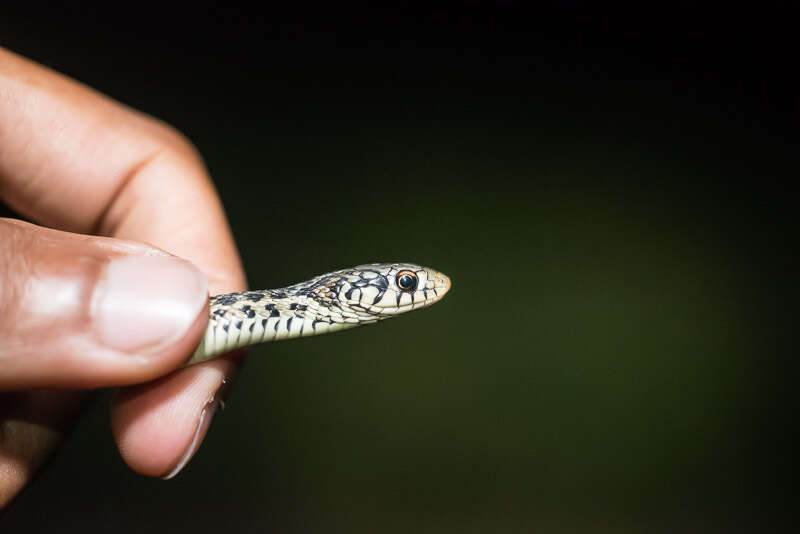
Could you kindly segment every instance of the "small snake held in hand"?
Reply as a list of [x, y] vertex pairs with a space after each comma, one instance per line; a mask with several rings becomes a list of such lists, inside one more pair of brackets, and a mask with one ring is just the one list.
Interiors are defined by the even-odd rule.
[[209, 300], [209, 322], [204, 338], [187, 364], [202, 362], [235, 349], [264, 342], [303, 337], [338, 331], [376, 322], [394, 316], [431, 305], [441, 299], [450, 288], [450, 280], [446, 275], [429, 268], [407, 263], [373, 263], [320, 275], [310, 280], [280, 289], [250, 291], [214, 296]]

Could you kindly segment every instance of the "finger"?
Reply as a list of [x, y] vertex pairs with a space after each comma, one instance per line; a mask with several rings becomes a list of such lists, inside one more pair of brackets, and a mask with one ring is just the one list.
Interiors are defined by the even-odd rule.
[[[171, 478], [182, 470], [197, 451], [221, 402], [230, 383], [232, 371], [232, 360], [218, 359], [201, 366], [191, 366], [172, 376], [144, 385], [121, 390], [115, 398], [112, 422], [112, 429], [123, 457], [136, 460], [136, 470], [144, 474]], [[169, 424], [173, 432], [164, 432], [164, 424]]]
[[160, 122], [121, 105], [67, 78], [0, 48], [0, 197], [19, 213], [45, 225], [68, 230], [149, 242], [173, 254], [188, 259], [206, 273], [212, 293], [244, 289], [244, 275], [223, 209], [201, 159], [192, 145], [175, 130]]
[[[221, 204], [195, 149], [179, 134], [163, 124], [120, 105], [75, 82], [0, 49], [0, 115], [9, 127], [0, 130], [0, 195], [19, 212], [48, 225], [151, 243], [173, 254], [188, 259], [207, 275], [211, 295], [245, 289], [244, 275]], [[119, 417], [119, 404], [112, 409], [112, 423], [124, 460], [135, 470], [157, 476], [180, 459], [195, 439], [204, 408], [181, 379], [182, 373], [200, 373], [205, 395], [212, 396], [236, 367], [229, 357], [189, 368], [146, 388], [125, 391], [126, 399], [160, 388], [170, 391], [170, 395], [151, 394], [146, 401], [130, 405], [139, 415]], [[174, 458], [157, 470], [151, 458]], [[133, 420], [152, 429], [148, 434], [137, 433]]]
[[9, 219], [0, 219], [0, 332], [0, 390], [40, 387], [90, 388], [141, 382], [163, 375], [184, 361], [204, 331], [207, 320], [207, 285], [204, 275], [190, 263], [148, 246], [106, 238], [89, 237], [52, 230]]

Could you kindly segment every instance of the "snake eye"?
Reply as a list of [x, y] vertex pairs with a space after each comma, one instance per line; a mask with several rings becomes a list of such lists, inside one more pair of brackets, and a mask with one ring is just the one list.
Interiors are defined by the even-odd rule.
[[396, 276], [396, 281], [397, 285], [401, 290], [408, 291], [412, 291], [416, 289], [418, 281], [416, 274], [408, 270], [399, 272]]

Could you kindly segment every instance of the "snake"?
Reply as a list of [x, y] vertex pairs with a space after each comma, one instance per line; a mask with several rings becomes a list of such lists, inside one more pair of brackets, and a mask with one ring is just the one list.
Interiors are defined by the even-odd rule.
[[277, 289], [255, 290], [211, 296], [209, 300], [209, 320], [204, 336], [186, 365], [196, 364], [240, 348], [267, 342], [297, 338], [335, 332], [371, 324], [415, 310], [427, 307], [437, 302], [449, 291], [451, 284], [449, 277], [436, 270], [411, 263], [371, 263], [322, 274], [304, 282]]

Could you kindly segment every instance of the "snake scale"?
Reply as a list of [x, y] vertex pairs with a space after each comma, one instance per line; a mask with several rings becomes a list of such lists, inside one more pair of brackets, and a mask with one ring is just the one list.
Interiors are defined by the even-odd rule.
[[373, 263], [327, 273], [294, 285], [278, 289], [249, 291], [215, 296], [209, 299], [209, 323], [203, 338], [187, 365], [204, 361], [238, 348], [265, 342], [303, 337], [339, 331], [362, 325], [373, 324], [384, 319], [428, 306], [440, 300], [450, 288], [450, 279], [445, 275], [430, 268], [408, 263]]

